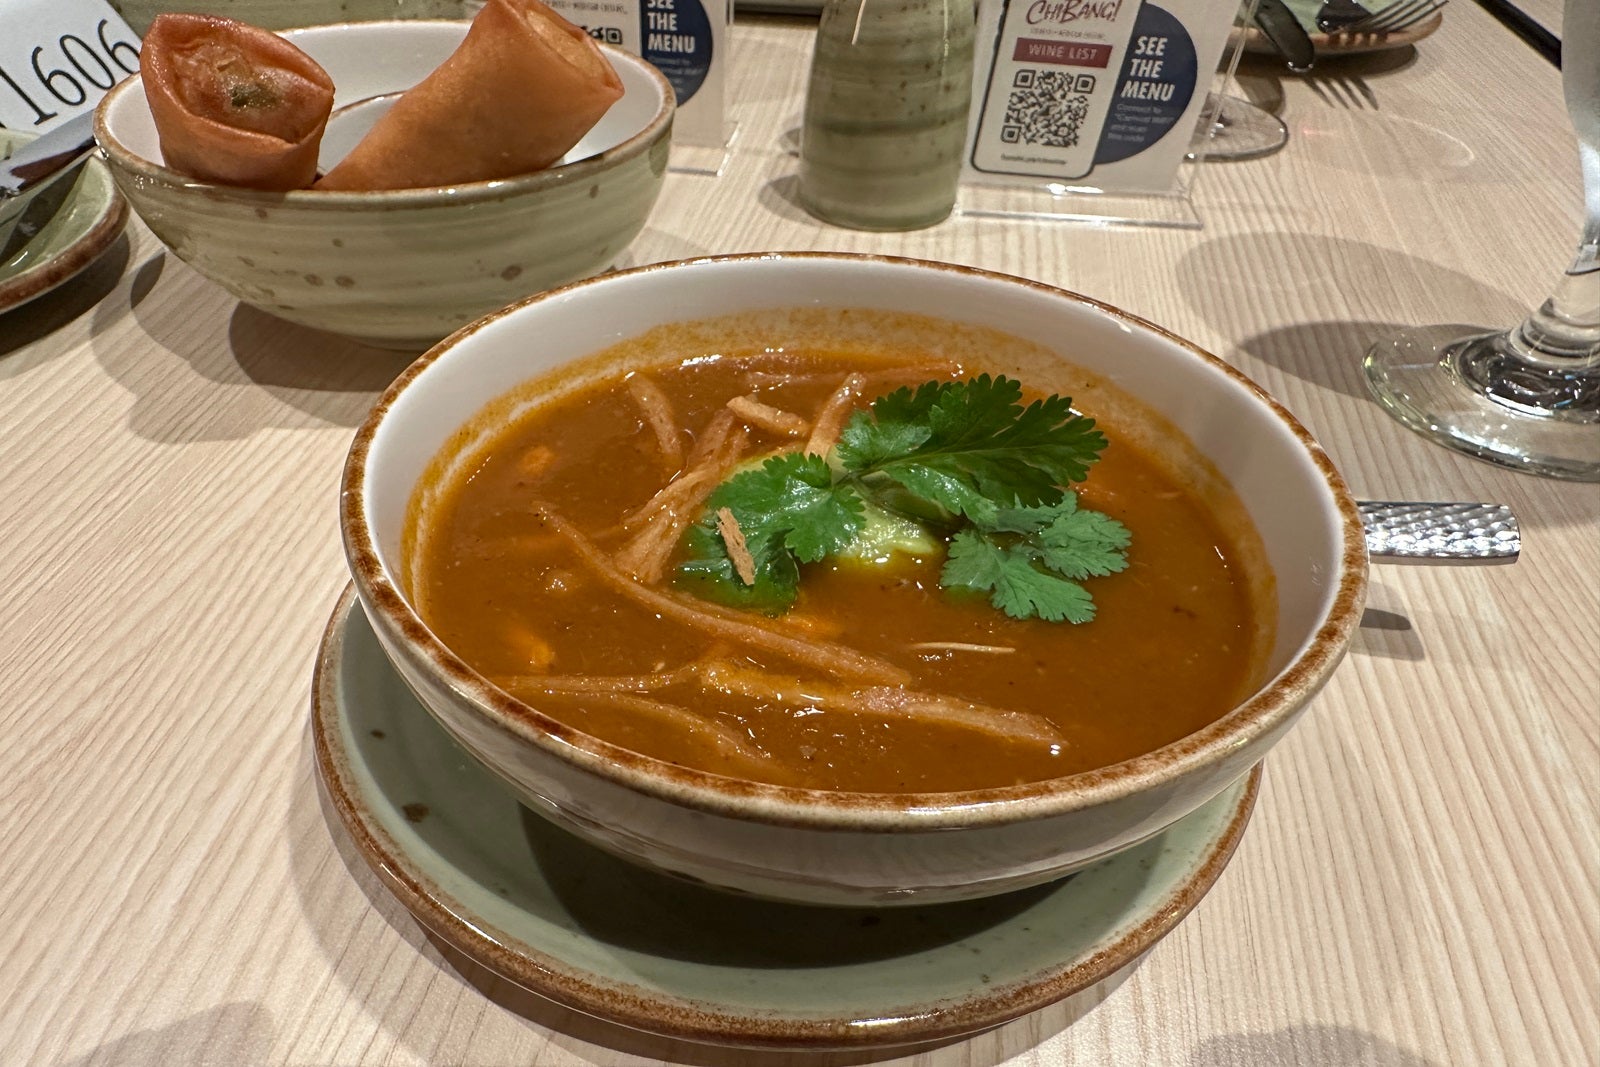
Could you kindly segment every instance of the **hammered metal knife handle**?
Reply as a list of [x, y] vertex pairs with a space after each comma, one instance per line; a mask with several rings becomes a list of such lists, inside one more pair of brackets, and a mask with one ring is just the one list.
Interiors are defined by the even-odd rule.
[[1520, 530], [1516, 519], [1507, 505], [1474, 503], [1372, 502], [1358, 502], [1369, 558], [1378, 563], [1487, 564], [1515, 562], [1520, 552]]

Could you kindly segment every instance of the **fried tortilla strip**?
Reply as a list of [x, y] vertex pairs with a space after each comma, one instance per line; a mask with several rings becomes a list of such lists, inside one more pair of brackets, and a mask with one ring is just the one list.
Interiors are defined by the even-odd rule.
[[749, 740], [710, 716], [696, 714], [675, 705], [617, 690], [600, 690], [583, 694], [551, 693], [533, 696], [533, 702], [547, 707], [551, 702], [574, 701], [583, 704], [606, 703], [627, 711], [640, 720], [650, 721], [697, 744], [709, 766], [699, 766], [708, 772], [787, 784], [793, 775]]
[[725, 548], [740, 580], [746, 586], [754, 585], [756, 577], [755, 560], [749, 549], [741, 528], [731, 509], [726, 507], [718, 508], [715, 514], [717, 531], [724, 542]]
[[655, 382], [641, 374], [633, 374], [626, 380], [626, 387], [640, 410], [640, 414], [655, 436], [663, 458], [675, 470], [682, 461], [683, 453], [682, 433], [678, 426], [671, 401]]
[[742, 426], [735, 431], [720, 436], [717, 452], [699, 457], [698, 466], [691, 467], [652, 498], [653, 510], [645, 517], [646, 523], [615, 553], [615, 562], [623, 571], [648, 584], [659, 582], [666, 573], [672, 552], [685, 531], [698, 517], [702, 505], [743, 454], [748, 434]]
[[759, 401], [753, 396], [732, 397], [727, 403], [726, 407], [752, 427], [762, 429], [779, 436], [798, 437], [810, 432], [810, 424], [802, 417]]
[[832, 642], [812, 640], [784, 630], [780, 625], [758, 616], [747, 615], [642, 584], [618, 568], [598, 547], [548, 505], [534, 500], [528, 509], [548, 528], [562, 537], [580, 560], [604, 585], [668, 620], [699, 630], [710, 637], [769, 651], [833, 676], [862, 678], [883, 686], [901, 685], [909, 680], [909, 673], [881, 659]]
[[1029, 713], [1001, 709], [937, 693], [920, 692], [894, 686], [848, 687], [831, 682], [779, 675], [725, 663], [706, 664], [695, 673], [696, 680], [707, 689], [760, 701], [795, 706], [806, 705], [853, 714], [932, 723], [979, 733], [999, 741], [1049, 745], [1066, 743], [1064, 736], [1048, 721]]
[[812, 431], [804, 450], [807, 454], [826, 455], [835, 445], [846, 421], [852, 412], [855, 400], [861, 395], [867, 379], [865, 375], [858, 373], [850, 373], [820, 409], [814, 421]]
[[140, 73], [167, 167], [202, 180], [272, 191], [286, 191], [308, 187], [315, 177], [319, 145], [332, 108], [334, 89], [330, 76], [304, 52], [275, 34], [223, 17], [170, 13], [157, 16], [143, 42]]
[[473, 21], [461, 45], [442, 65], [399, 99], [358, 144], [315, 187], [326, 190], [371, 190], [433, 187], [505, 178], [540, 170], [556, 162], [588, 132], [623, 94], [622, 82], [593, 39], [538, 0], [489, 0]]

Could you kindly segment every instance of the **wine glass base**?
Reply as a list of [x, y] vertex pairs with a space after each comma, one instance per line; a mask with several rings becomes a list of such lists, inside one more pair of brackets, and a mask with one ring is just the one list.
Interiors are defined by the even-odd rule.
[[1189, 157], [1210, 160], [1245, 160], [1263, 157], [1281, 149], [1288, 140], [1287, 126], [1277, 116], [1239, 97], [1209, 92], [1204, 108], [1202, 121], [1191, 141]]
[[1487, 333], [1462, 338], [1458, 328], [1438, 327], [1413, 330], [1375, 344], [1368, 352], [1364, 364], [1369, 387], [1382, 406], [1408, 427], [1435, 442], [1479, 459], [1538, 475], [1586, 481], [1600, 481], [1600, 368], [1575, 361], [1572, 369], [1546, 369], [1520, 360], [1507, 346], [1505, 333]]

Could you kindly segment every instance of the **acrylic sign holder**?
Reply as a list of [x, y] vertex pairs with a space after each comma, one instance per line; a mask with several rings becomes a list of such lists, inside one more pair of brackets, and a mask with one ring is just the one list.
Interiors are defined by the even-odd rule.
[[[1162, 151], [1181, 156], [1165, 187], [1148, 172], [1130, 174], [1127, 165], [1101, 165], [1112, 137], [1101, 140], [1092, 170], [1078, 178], [984, 172], [975, 163], [995, 161], [992, 141], [986, 161], [978, 143], [986, 94], [993, 94], [998, 79], [980, 66], [974, 85], [974, 118], [956, 213], [966, 217], [1199, 229], [1204, 225], [1194, 203], [1194, 189], [1207, 166], [1205, 149], [1216, 123], [1217, 104], [1231, 81], [1243, 48], [1243, 34], [1228, 35], [1211, 78], [1195, 77], [1184, 112], [1161, 135], [1176, 140], [1160, 145]], [[1006, 37], [998, 32], [994, 13], [980, 23], [980, 47], [998, 51]], [[1125, 63], [1118, 85], [1119, 94], [1143, 70], [1159, 69], [1134, 63]], [[1238, 11], [1239, 20], [1248, 22], [1256, 0], [1244, 0]], [[1019, 72], [1013, 63], [1002, 87], [1009, 91]], [[1018, 41], [1009, 54], [1023, 61], [1026, 43]], [[1128, 45], [1128, 56], [1133, 59], [1141, 35], [1137, 30]], [[1146, 29], [1150, 3], [1140, 13], [1140, 30]], [[1230, 27], [1216, 26], [1205, 28], [1226, 35]], [[1195, 138], [1196, 130], [1208, 131], [1205, 138]], [[1001, 68], [1005, 55], [999, 55], [995, 68]], [[999, 5], [1005, 0], [982, 0]], [[1117, 117], [1109, 114], [1107, 126]]]

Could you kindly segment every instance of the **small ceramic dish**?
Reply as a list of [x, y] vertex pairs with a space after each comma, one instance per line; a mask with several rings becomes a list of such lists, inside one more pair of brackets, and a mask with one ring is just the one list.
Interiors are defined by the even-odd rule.
[[[28, 203], [0, 246], [0, 313], [15, 308], [65, 283], [92, 264], [122, 233], [128, 217], [127, 203], [118, 192], [104, 164], [91, 158], [71, 174], [43, 190]], [[0, 159], [9, 156], [11, 148], [32, 139], [34, 135], [0, 128]]]
[[[1189, 343], [1118, 309], [1045, 285], [969, 268], [877, 257], [810, 253], [769, 253], [685, 261], [607, 275], [534, 298], [463, 329], [403, 372], [356, 433], [346, 468], [339, 507], [346, 554], [368, 619], [399, 672], [450, 734], [512, 786], [529, 807], [595, 843], [640, 863], [708, 883], [776, 899], [851, 905], [908, 904], [986, 896], [1050, 881], [1144, 841], [1216, 796], [1258, 763], [1291, 726], [1340, 660], [1361, 613], [1368, 561], [1357, 507], [1328, 459], [1291, 415], [1236, 371]], [[434, 458], [485, 408], [530, 380], [660, 325], [770, 311], [775, 307], [848, 309], [852, 324], [880, 315], [927, 315], [959, 327], [999, 330], [1108, 380], [1183, 435], [1232, 487], [1259, 535], [1275, 582], [1267, 610], [1277, 609], [1266, 684], [1213, 724], [1143, 756], [1085, 773], [1003, 787], [944, 793], [850, 793], [746, 782], [647, 757], [567, 727], [492, 685], [431, 633], [409, 598], [403, 542], [415, 494]], [[774, 342], [805, 348], [808, 338], [785, 326]]]
[[1181, 921], [1220, 875], [1245, 829], [1262, 773], [1257, 769], [1154, 838], [1061, 882], [1012, 895], [953, 905], [883, 910], [802, 907], [735, 897], [633, 867], [580, 841], [530, 813], [502, 783], [453, 742], [411, 695], [383, 653], [352, 591], [346, 589], [329, 623], [317, 662], [312, 719], [316, 762], [334, 814], [377, 876], [428, 930], [491, 972], [578, 1011], [640, 1030], [690, 1040], [747, 1046], [830, 1048], [898, 1045], [961, 1036], [1022, 1016], [1104, 980], [1134, 961]]
[[[200, 182], [165, 168], [141, 82], [130, 78], [107, 95], [97, 111], [96, 135], [114, 176], [135, 211], [175, 255], [246, 303], [291, 321], [393, 348], [420, 350], [467, 322], [523, 296], [596, 273], [611, 264], [643, 226], [665, 178], [675, 100], [670, 84], [651, 64], [618, 49], [601, 46], [624, 83], [625, 94], [559, 165], [521, 177], [438, 188], [365, 192], [300, 191], [272, 193]], [[400, 21], [317, 26], [283, 34], [324, 66], [336, 85], [335, 109], [410, 88], [452, 53], [467, 29], [466, 22]]]

